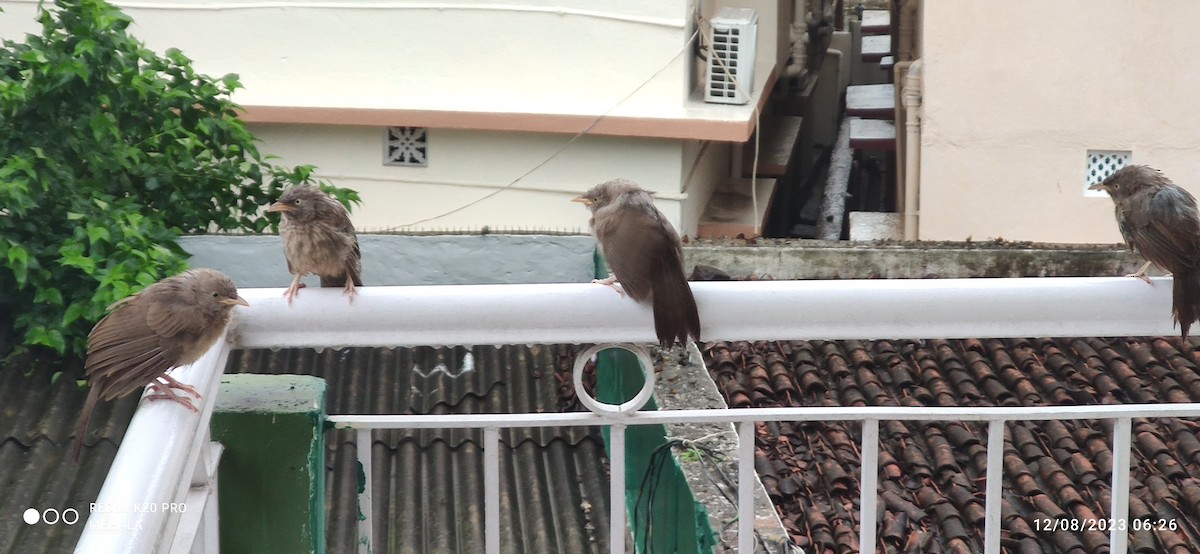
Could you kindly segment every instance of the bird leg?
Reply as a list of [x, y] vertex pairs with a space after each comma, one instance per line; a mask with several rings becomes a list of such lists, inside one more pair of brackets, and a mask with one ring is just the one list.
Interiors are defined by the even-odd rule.
[[593, 279], [592, 283], [597, 284], [602, 284], [610, 288], [623, 298], [625, 295], [619, 284], [615, 275], [614, 275], [604, 279]]
[[1147, 271], [1152, 264], [1152, 261], [1146, 261], [1136, 272], [1131, 274], [1127, 274], [1126, 277], [1135, 277], [1142, 280], [1148, 284], [1152, 283], [1147, 275], [1146, 276]]
[[301, 282], [301, 274], [296, 274], [291, 284], [285, 291], [283, 295], [287, 300], [288, 305], [290, 306], [301, 288], [305, 288], [305, 284]]
[[170, 400], [178, 403], [186, 407], [193, 412], [199, 411], [191, 399], [184, 395], [173, 392], [173, 389], [177, 389], [194, 396], [197, 400], [201, 398], [200, 393], [193, 387], [180, 382], [165, 373], [147, 387], [154, 392], [145, 397], [150, 400]]
[[344, 295], [348, 295], [350, 299], [350, 303], [352, 303], [357, 294], [357, 291], [351, 275], [347, 273], [346, 279], [344, 287]]

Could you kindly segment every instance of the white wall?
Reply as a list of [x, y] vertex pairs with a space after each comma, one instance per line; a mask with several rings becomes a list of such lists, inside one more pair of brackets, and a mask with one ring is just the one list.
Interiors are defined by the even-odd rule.
[[1195, 26], [1185, 23], [1200, 20], [1200, 2], [1185, 0], [1134, 2], [1127, 0], [1005, 1], [1001, 2], [924, 1], [923, 44], [924, 74], [920, 217], [920, 239], [940, 240], [983, 239], [992, 238], [1077, 243], [1111, 243], [1120, 241], [1109, 198], [1083, 197], [1086, 150], [1132, 150], [1134, 163], [1151, 164], [1194, 193], [1200, 193], [1200, 111], [1194, 108], [1200, 93], [1200, 72], [1194, 71]]
[[[676, 56], [688, 35], [686, 0], [616, 0], [548, 0], [411, 2], [400, 0], [345, 2], [322, 0], [162, 0], [152, 3], [114, 1], [136, 22], [129, 30], [157, 52], [176, 46], [194, 60], [197, 70], [214, 75], [239, 73], [246, 88], [234, 96], [243, 105], [375, 108], [579, 114], [604, 113]], [[686, 56], [679, 56], [665, 71], [621, 105], [617, 113], [628, 115], [656, 115], [667, 107], [679, 110], [687, 93]], [[30, 29], [35, 3], [27, 0], [5, 2], [5, 13], [0, 15], [0, 36], [10, 36], [20, 29]]]
[[697, 236], [698, 223], [716, 188], [730, 179], [730, 156], [733, 148], [741, 148], [740, 144], [705, 141], [684, 141], [682, 145], [683, 152], [681, 170], [687, 199], [682, 208], [680, 223], [676, 224], [676, 228], [680, 235]]
[[[284, 164], [308, 163], [318, 165], [318, 176], [359, 191], [365, 203], [352, 215], [357, 228], [370, 230], [390, 228], [434, 216], [465, 205], [491, 193], [539, 165], [572, 138], [562, 135], [429, 129], [428, 167], [382, 166], [383, 128], [365, 127], [258, 124], [250, 128], [264, 143], [263, 150], [279, 156]], [[575, 141], [553, 159], [514, 186], [468, 208], [409, 229], [478, 229], [486, 225], [494, 229], [587, 230], [587, 209], [569, 200], [596, 184], [618, 177], [630, 178], [657, 194], [659, 206], [678, 227], [681, 223], [681, 143], [673, 140], [585, 136]]]

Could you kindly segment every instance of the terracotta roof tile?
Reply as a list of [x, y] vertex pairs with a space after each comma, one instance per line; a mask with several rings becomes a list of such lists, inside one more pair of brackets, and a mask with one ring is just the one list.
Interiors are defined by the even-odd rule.
[[[711, 374], [731, 406], [1026, 406], [1200, 401], [1200, 358], [1195, 343], [1184, 344], [1173, 338], [1053, 339], [1012, 339], [743, 342], [720, 342], [707, 345], [705, 354]], [[880, 421], [879, 541], [898, 552], [975, 552], [982, 551], [987, 424], [971, 422]], [[1045, 519], [1063, 518], [1084, 523], [1107, 519], [1112, 496], [1109, 485], [1113, 463], [1111, 420], [1067, 421], [1016, 421], [1006, 425], [1002, 543], [1007, 552], [1021, 553], [1048, 552], [1089, 554], [1108, 551], [1108, 527], [1048, 530]], [[782, 422], [758, 427], [757, 454], [772, 462], [757, 461], [769, 492], [794, 540], [809, 552], [850, 552], [856, 547], [860, 424], [836, 422]], [[1200, 540], [1200, 423], [1165, 417], [1157, 420], [1134, 419], [1130, 516], [1178, 522], [1178, 529], [1131, 532], [1132, 552], [1196, 552]]]

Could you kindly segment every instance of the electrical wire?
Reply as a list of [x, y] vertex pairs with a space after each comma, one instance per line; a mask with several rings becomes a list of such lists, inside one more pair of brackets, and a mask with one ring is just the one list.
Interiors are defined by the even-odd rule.
[[[652, 554], [654, 545], [653, 540], [653, 508], [659, 484], [662, 480], [663, 474], [669, 466], [668, 458], [675, 448], [695, 454], [703, 475], [724, 498], [734, 507], [738, 506], [737, 500], [728, 491], [737, 489], [737, 485], [721, 465], [723, 458], [722, 454], [712, 448], [699, 443], [729, 433], [723, 431], [692, 440], [677, 438], [669, 438], [651, 452], [646, 471], [643, 475], [633, 513], [632, 522], [643, 522], [644, 531], [640, 553], [645, 554]], [[754, 530], [756, 541], [765, 549], [769, 550], [765, 541], [759, 532]]]
[[[742, 86], [740, 81], [732, 72], [726, 64], [722, 57], [717, 54], [710, 43], [706, 41], [704, 44], [708, 51], [710, 59], [716, 61], [727, 78], [733, 83], [736, 90], [749, 100], [755, 119], [753, 156], [751, 170], [751, 195], [754, 225], [754, 232], [758, 233], [762, 223], [759, 217], [756, 180], [757, 182], [758, 162], [760, 154], [761, 112], [752, 95]], [[697, 15], [697, 25], [707, 25], [711, 32], [712, 26], [711, 21], [701, 15]], [[740, 172], [740, 168], [733, 169]], [[765, 96], [767, 91], [762, 91]]]
[[691, 48], [691, 44], [700, 34], [699, 27], [678, 51], [666, 63], [640, 84], [609, 108], [595, 118], [585, 127], [573, 136], [541, 162], [536, 165], [507, 184], [481, 197], [460, 206], [439, 214], [412, 222], [392, 227], [388, 230], [397, 230], [429, 222], [459, 212], [486, 200], [510, 188], [550, 162], [572, 144], [592, 130], [597, 124], [652, 81], [673, 64], [678, 57]]

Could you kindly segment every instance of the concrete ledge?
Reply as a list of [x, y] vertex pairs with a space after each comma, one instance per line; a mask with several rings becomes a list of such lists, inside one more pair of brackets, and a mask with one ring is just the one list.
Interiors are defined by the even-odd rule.
[[[710, 525], [718, 534], [720, 541], [714, 552], [736, 552], [738, 507], [727, 499], [737, 497], [737, 451], [739, 438], [732, 423], [718, 424], [683, 424], [667, 425], [668, 437], [695, 441], [720, 453], [723, 459], [718, 462], [721, 470], [733, 480], [732, 486], [714, 482], [715, 472], [698, 459], [675, 452], [675, 457], [697, 501], [702, 503], [707, 511]], [[655, 398], [660, 408], [666, 410], [716, 408], [728, 408], [703, 364], [703, 356], [694, 344], [690, 344], [687, 364], [664, 363], [656, 384]], [[755, 552], [784, 553], [793, 552], [790, 539], [775, 508], [756, 473], [755, 492], [755, 531], [758, 536]]]
[[883, 242], [860, 243], [843, 241], [761, 240], [752, 245], [741, 241], [708, 241], [694, 242], [684, 247], [686, 271], [699, 264], [718, 268], [735, 277], [770, 276], [777, 279], [882, 278], [915, 278], [932, 277], [951, 278], [1051, 276], [1117, 276], [1131, 273], [1139, 268], [1145, 259], [1120, 245], [1064, 245], [1004, 242]]
[[[584, 282], [590, 281], [594, 275], [595, 239], [586, 235], [403, 235], [359, 234], [363, 265], [363, 282], [368, 286]], [[273, 235], [205, 235], [182, 237], [181, 246], [193, 256], [187, 261], [194, 267], [209, 267], [227, 273], [239, 287], [286, 287], [290, 282], [280, 237]], [[319, 281], [311, 276], [304, 280], [310, 286], [317, 286]]]

